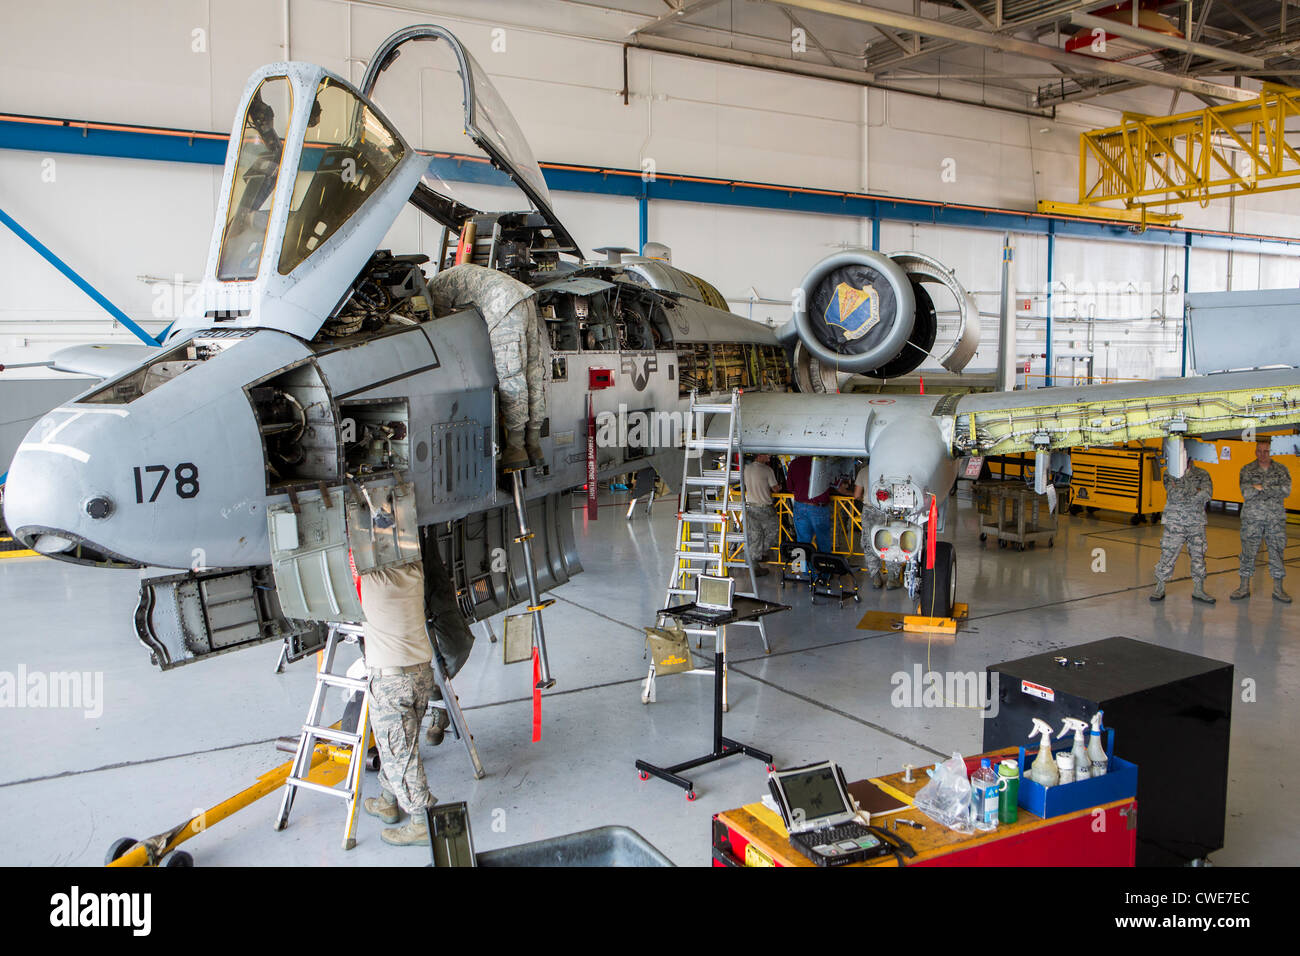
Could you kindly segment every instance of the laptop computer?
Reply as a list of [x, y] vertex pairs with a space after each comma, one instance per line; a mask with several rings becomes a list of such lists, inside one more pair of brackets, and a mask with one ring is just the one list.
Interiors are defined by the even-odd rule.
[[735, 578], [710, 576], [701, 574], [696, 578], [696, 606], [690, 611], [689, 620], [703, 622], [713, 622], [726, 619], [732, 615], [735, 583]]
[[791, 845], [819, 866], [840, 866], [888, 855], [894, 849], [871, 832], [867, 825], [858, 819], [842, 771], [832, 760], [776, 772], [769, 774], [769, 786], [787, 828]]

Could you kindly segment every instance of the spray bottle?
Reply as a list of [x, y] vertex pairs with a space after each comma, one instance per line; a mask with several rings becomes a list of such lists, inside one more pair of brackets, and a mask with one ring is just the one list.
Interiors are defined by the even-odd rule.
[[1059, 737], [1064, 737], [1066, 733], [1073, 731], [1075, 735], [1072, 753], [1074, 760], [1075, 780], [1081, 780], [1088, 779], [1091, 775], [1091, 763], [1087, 747], [1084, 740], [1084, 735], [1089, 725], [1082, 720], [1072, 717], [1067, 717], [1064, 721], [1064, 725]]
[[1051, 749], [1053, 730], [1049, 724], [1040, 718], [1033, 718], [1033, 728], [1029, 736], [1041, 735], [1040, 749], [1036, 758], [1029, 769], [1028, 777], [1044, 787], [1050, 787], [1059, 784], [1059, 773]]
[[1098, 711], [1091, 719], [1091, 730], [1089, 736], [1088, 753], [1092, 766], [1092, 777], [1101, 776], [1106, 774], [1108, 770], [1108, 756], [1102, 744], [1102, 723], [1103, 711]]

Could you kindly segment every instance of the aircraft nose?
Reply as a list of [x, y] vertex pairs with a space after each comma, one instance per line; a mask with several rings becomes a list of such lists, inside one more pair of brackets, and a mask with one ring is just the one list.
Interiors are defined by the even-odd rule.
[[127, 407], [72, 404], [53, 410], [29, 432], [13, 459], [5, 489], [5, 520], [17, 538], [39, 553], [71, 562], [173, 568], [240, 567], [265, 563], [266, 534], [258, 436], [245, 400], [246, 429], [238, 416], [239, 392], [226, 408], [219, 399], [210, 403], [212, 415], [169, 417], [164, 404], [140, 402]]
[[[114, 518], [120, 509], [118, 492], [108, 486], [112, 471], [104, 471], [106, 452], [122, 439], [119, 421], [126, 416], [111, 409], [81, 410], [61, 407], [45, 415], [29, 432], [20, 445], [11, 464], [5, 486], [4, 512], [6, 524], [27, 546], [43, 554], [96, 563], [138, 564], [105, 544], [114, 536]], [[92, 414], [99, 427], [89, 428], [79, 422]]]

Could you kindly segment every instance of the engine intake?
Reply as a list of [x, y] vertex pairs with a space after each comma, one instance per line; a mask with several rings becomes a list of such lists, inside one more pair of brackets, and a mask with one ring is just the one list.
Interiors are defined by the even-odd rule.
[[805, 377], [816, 387], [836, 373], [854, 373], [879, 378], [894, 378], [913, 372], [932, 354], [938, 334], [938, 320], [934, 300], [921, 283], [930, 282], [947, 286], [957, 301], [959, 318], [954, 340], [939, 361], [949, 371], [960, 371], [974, 353], [979, 337], [978, 312], [973, 300], [957, 282], [952, 273], [931, 257], [911, 251], [887, 255], [862, 248], [838, 252], [818, 262], [803, 278], [794, 306], [793, 325], [800, 344], [796, 357], [799, 367], [810, 366]]

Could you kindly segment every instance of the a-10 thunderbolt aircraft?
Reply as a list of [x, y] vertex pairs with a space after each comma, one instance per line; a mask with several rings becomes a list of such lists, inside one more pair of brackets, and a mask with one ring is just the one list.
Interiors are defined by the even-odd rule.
[[[589, 454], [598, 480], [653, 465], [669, 480], [681, 473], [681, 435], [657, 441], [664, 424], [687, 411], [691, 394], [721, 396], [740, 387], [743, 451], [868, 458], [873, 520], [862, 536], [883, 560], [906, 562], [908, 588], [930, 614], [951, 612], [956, 580], [952, 545], [940, 541], [926, 557], [926, 522], [942, 523], [961, 457], [985, 453], [1038, 452], [1041, 476], [1051, 450], [1136, 439], [1230, 433], [1300, 423], [1300, 374], [1286, 369], [1131, 384], [943, 396], [837, 394], [836, 385], [849, 373], [890, 379], [914, 371], [934, 349], [938, 322], [925, 283], [945, 284], [957, 299], [963, 319], [940, 363], [959, 372], [978, 344], [978, 313], [949, 270], [923, 254], [847, 250], [819, 262], [804, 278], [790, 323], [776, 331], [731, 313], [714, 287], [660, 259], [611, 253], [590, 263], [554, 212], [544, 179], [515, 121], [480, 66], [450, 32], [429, 24], [403, 29], [378, 47], [359, 88], [311, 63], [274, 63], [252, 74], [235, 117], [201, 292], [158, 349], [136, 346], [78, 347], [55, 356], [56, 368], [101, 374], [105, 381], [45, 416], [26, 437], [9, 468], [4, 517], [18, 540], [50, 557], [82, 564], [143, 569], [135, 632], [163, 669], [279, 638], [293, 660], [320, 644], [325, 620], [358, 619], [348, 554], [362, 567], [423, 555], [438, 638], [453, 674], [473, 646], [469, 623], [537, 598], [527, 585], [527, 562], [535, 561], [537, 591], [555, 587], [579, 571], [568, 494], [589, 480]], [[464, 132], [527, 197], [529, 209], [494, 214], [470, 208], [441, 191], [430, 154], [413, 149], [369, 97], [400, 47], [415, 40], [447, 44], [460, 75]], [[540, 343], [547, 413], [540, 435], [542, 463], [526, 469], [519, 502], [500, 470], [499, 384], [482, 301], [437, 311], [428, 283], [456, 262], [476, 264], [532, 287], [546, 332]], [[377, 248], [407, 202], [444, 228], [433, 260]], [[591, 415], [617, 415], [642, 414], [643, 433], [588, 445]], [[521, 510], [533, 537], [518, 542]]]

